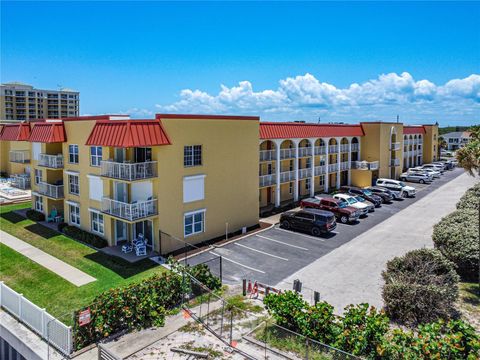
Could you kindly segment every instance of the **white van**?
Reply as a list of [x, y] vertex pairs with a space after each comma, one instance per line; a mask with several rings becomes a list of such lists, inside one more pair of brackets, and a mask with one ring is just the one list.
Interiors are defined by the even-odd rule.
[[410, 197], [415, 197], [416, 195], [416, 190], [414, 187], [408, 186], [404, 183], [401, 181], [391, 179], [383, 178], [379, 178], [376, 182], [376, 186], [380, 186], [388, 189], [393, 190], [399, 191], [401, 195], [403, 198]]

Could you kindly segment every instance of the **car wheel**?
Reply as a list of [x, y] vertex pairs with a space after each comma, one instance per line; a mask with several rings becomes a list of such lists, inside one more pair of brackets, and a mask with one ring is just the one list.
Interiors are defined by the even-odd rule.
[[342, 217], [341, 215], [340, 221], [341, 223], [346, 224], [348, 221], [348, 217], [344, 215]]
[[406, 181], [406, 178], [405, 177], [401, 177], [400, 180], [402, 181]]
[[311, 230], [311, 234], [314, 236], [320, 236], [321, 232], [319, 228], [317, 227], [313, 227]]
[[287, 230], [290, 229], [291, 225], [290, 224], [287, 220], [284, 220], [281, 224], [281, 226], [282, 228]]
[[408, 196], [407, 192], [403, 192], [402, 195], [403, 198], [407, 198]]
[[422, 184], [425, 184], [425, 182], [422, 178], [419, 182]]

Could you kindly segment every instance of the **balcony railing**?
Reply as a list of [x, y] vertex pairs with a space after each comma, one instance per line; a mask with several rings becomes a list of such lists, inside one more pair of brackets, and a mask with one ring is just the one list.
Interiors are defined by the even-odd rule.
[[9, 152], [9, 158], [10, 162], [21, 163], [29, 163], [30, 161], [30, 151], [26, 150], [13, 150]]
[[315, 176], [325, 174], [326, 172], [326, 166], [324, 165], [319, 165], [321, 166], [316, 166], [314, 172], [315, 170]]
[[401, 149], [401, 143], [399, 142], [395, 142], [390, 144], [390, 150], [393, 151], [397, 151]]
[[64, 185], [59, 185], [49, 184], [45, 182], [40, 182], [38, 185], [38, 192], [41, 194], [51, 198], [58, 199], [62, 199], [64, 196]]
[[315, 155], [321, 155], [326, 154], [326, 147], [324, 146], [316, 146], [315, 149]]
[[58, 155], [40, 154], [38, 165], [41, 166], [51, 168], [63, 168], [64, 164], [63, 159], [63, 155]]
[[329, 164], [328, 167], [328, 172], [330, 173], [339, 171], [338, 170], [338, 163], [332, 163], [334, 164]]
[[349, 144], [341, 144], [340, 147], [340, 152], [344, 153], [347, 152], [348, 154], [349, 150]]
[[329, 145], [329, 154], [336, 153], [338, 153], [339, 147], [338, 145]]
[[302, 168], [304, 169], [299, 169], [299, 178], [302, 179], [306, 178], [311, 177], [311, 168]]
[[101, 161], [101, 175], [106, 177], [123, 180], [130, 181], [152, 178], [157, 176], [157, 162], [153, 161], [134, 163], [122, 163], [109, 160], [107, 161]]
[[273, 174], [268, 174], [266, 175], [260, 175], [259, 178], [259, 185], [260, 187], [269, 186], [275, 184], [275, 175]]
[[299, 147], [298, 150], [299, 157], [304, 157], [311, 156], [312, 154], [312, 148], [310, 147]]
[[350, 168], [349, 166], [349, 162], [347, 161], [345, 162], [341, 162], [340, 165], [340, 171], [344, 171], [349, 169]]
[[11, 186], [17, 188], [25, 190], [30, 188], [31, 184], [31, 179], [29, 174], [14, 174], [13, 176], [12, 174]]
[[359, 143], [352, 143], [351, 146], [351, 151], [359, 151]]
[[262, 161], [270, 161], [275, 160], [276, 155], [275, 154], [275, 150], [260, 150], [260, 156], [259, 160]]
[[104, 197], [102, 201], [102, 212], [123, 219], [130, 221], [133, 221], [158, 214], [157, 209], [157, 199], [128, 203], [123, 202]]
[[293, 149], [287, 148], [289, 149], [280, 149], [280, 158], [282, 159], [295, 158], [295, 149], [291, 148]]
[[390, 166], [394, 167], [395, 166], [399, 166], [400, 164], [400, 159], [396, 158], [397, 159], [391, 159], [390, 164]]
[[362, 161], [352, 161], [351, 163], [351, 167], [352, 169], [369, 170], [377, 170], [379, 167], [379, 162], [377, 161], [372, 162]]
[[404, 145], [410, 145], [411, 144], [410, 139], [405, 139], [404, 141]]
[[295, 179], [295, 171], [287, 171], [285, 172], [281, 172], [280, 175], [280, 180], [283, 184], [283, 182], [287, 182], [291, 181]]

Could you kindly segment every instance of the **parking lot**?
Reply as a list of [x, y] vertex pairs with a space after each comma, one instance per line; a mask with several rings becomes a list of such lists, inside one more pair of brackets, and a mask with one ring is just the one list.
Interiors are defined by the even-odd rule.
[[315, 237], [307, 234], [284, 230], [279, 228], [278, 224], [269, 229], [220, 247], [216, 247], [193, 257], [187, 261], [192, 265], [206, 261], [218, 256], [222, 256], [222, 272], [224, 284], [239, 284], [243, 278], [253, 279], [268, 284], [276, 284], [294, 273], [346, 243], [424, 197], [430, 193], [463, 173], [463, 169], [456, 169], [446, 172], [440, 179], [436, 179], [432, 184], [407, 183], [417, 189], [417, 197], [394, 201], [390, 204], [384, 204], [366, 217], [360, 219], [356, 224], [345, 224], [337, 223], [337, 227], [333, 233], [319, 237]]

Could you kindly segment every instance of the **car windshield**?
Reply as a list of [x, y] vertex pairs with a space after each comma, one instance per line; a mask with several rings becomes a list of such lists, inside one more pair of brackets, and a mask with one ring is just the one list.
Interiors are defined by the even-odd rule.
[[365, 200], [363, 197], [359, 196], [355, 197], [356, 200], [360, 202], [364, 202]]
[[357, 203], [357, 200], [354, 198], [351, 198], [347, 199], [347, 200], [349, 204], [353, 204]]
[[369, 190], [367, 189], [363, 191], [365, 195], [370, 196], [372, 195], [372, 192]]
[[406, 185], [406, 184], [400, 181], [399, 184], [401, 187], [405, 187]]
[[343, 208], [347, 207], [347, 203], [342, 201], [343, 202], [341, 202], [338, 204], [339, 208]]

